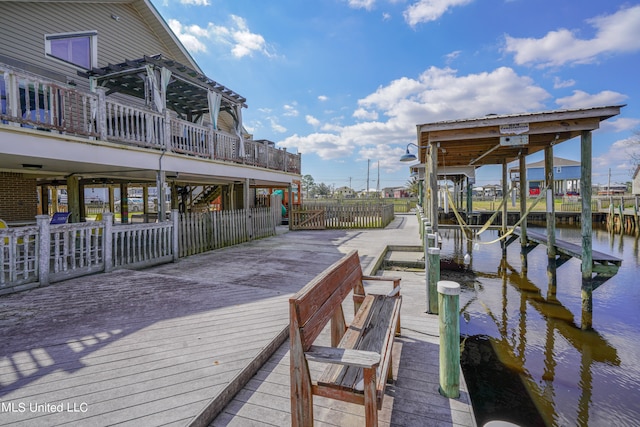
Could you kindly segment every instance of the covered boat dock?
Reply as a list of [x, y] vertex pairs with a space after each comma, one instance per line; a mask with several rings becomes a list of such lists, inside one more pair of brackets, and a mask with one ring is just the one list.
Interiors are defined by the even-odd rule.
[[[521, 244], [523, 265], [526, 269], [526, 255], [533, 244], [546, 243], [549, 261], [555, 268], [557, 260], [569, 255], [581, 259], [583, 313], [591, 313], [591, 292], [608, 277], [616, 273], [622, 260], [603, 254], [594, 254], [592, 247], [592, 132], [600, 127], [600, 122], [619, 115], [624, 104], [580, 109], [546, 111], [542, 112], [502, 115], [490, 115], [478, 118], [436, 122], [417, 125], [417, 143], [420, 166], [424, 166], [424, 183], [423, 208], [433, 230], [437, 234], [439, 208], [443, 207], [439, 200], [439, 180], [453, 181], [457, 185], [466, 180], [467, 202], [467, 213], [472, 212], [471, 193], [476, 168], [487, 165], [502, 165], [502, 195], [508, 194], [507, 164], [517, 160], [519, 164], [520, 223], [517, 229]], [[580, 178], [582, 245], [575, 245], [570, 253], [562, 249], [567, 246], [565, 242], [555, 241], [555, 215], [553, 187], [554, 178], [553, 157], [554, 146], [580, 136], [580, 152], [581, 174]], [[527, 230], [526, 156], [544, 151], [544, 170], [546, 187], [541, 191], [546, 203], [546, 236], [530, 235]], [[503, 250], [516, 239], [506, 240], [506, 236], [514, 233], [515, 229], [507, 230], [507, 204], [503, 202], [501, 233], [505, 238]], [[606, 257], [607, 269], [602, 269], [603, 261], [597, 257]], [[588, 321], [586, 327], [591, 327]]]

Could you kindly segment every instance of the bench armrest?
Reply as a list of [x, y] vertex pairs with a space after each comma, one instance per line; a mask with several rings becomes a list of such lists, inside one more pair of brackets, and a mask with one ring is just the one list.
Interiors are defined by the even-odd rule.
[[307, 360], [317, 362], [328, 363], [353, 366], [365, 368], [370, 368], [375, 367], [380, 364], [381, 356], [379, 353], [368, 351], [330, 347], [316, 346], [311, 346], [308, 352], [304, 352]]

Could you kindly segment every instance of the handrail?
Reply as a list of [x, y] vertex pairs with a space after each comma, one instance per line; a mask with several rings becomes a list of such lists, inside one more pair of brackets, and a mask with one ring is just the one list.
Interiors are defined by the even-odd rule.
[[102, 88], [96, 93], [82, 91], [0, 63], [0, 123], [16, 125], [42, 131], [56, 131], [64, 134], [90, 138], [94, 141], [103, 141], [161, 150], [166, 149], [174, 153], [254, 166], [299, 174], [301, 170], [300, 156], [256, 141], [246, 140], [241, 141], [237, 135], [169, 116], [146, 107], [130, 105], [115, 99], [106, 97]]

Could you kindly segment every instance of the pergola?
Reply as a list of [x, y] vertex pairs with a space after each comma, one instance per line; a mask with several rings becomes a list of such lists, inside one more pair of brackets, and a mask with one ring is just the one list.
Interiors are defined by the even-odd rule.
[[[521, 174], [526, 171], [525, 156], [544, 150], [546, 182], [553, 182], [553, 146], [576, 137], [581, 137], [581, 166], [580, 193], [582, 197], [582, 274], [584, 279], [590, 279], [592, 275], [592, 224], [591, 197], [592, 131], [598, 129], [601, 122], [619, 114], [624, 104], [581, 109], [502, 115], [490, 115], [479, 118], [436, 122], [417, 125], [417, 142], [420, 164], [425, 166], [425, 187], [430, 189], [430, 197], [424, 198], [425, 210], [434, 232], [437, 232], [438, 212], [438, 176], [472, 176], [476, 168], [486, 165], [502, 165], [502, 176], [503, 194], [507, 194], [507, 163], [518, 160]], [[556, 256], [555, 217], [552, 189], [547, 192], [547, 245], [549, 258]], [[527, 244], [526, 219], [521, 224], [521, 243], [524, 248]], [[502, 230], [506, 232], [507, 207], [504, 203], [502, 215]], [[520, 176], [520, 195], [526, 194], [526, 177]], [[526, 197], [520, 197], [520, 212], [522, 216], [526, 215]], [[467, 184], [468, 204], [470, 200], [471, 186]]]

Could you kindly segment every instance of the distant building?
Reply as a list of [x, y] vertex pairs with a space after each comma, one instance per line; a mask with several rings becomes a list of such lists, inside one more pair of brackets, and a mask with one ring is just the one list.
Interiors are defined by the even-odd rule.
[[[553, 191], [555, 195], [579, 195], [580, 189], [581, 163], [579, 162], [554, 156], [553, 161], [553, 172], [554, 176]], [[544, 160], [527, 165], [526, 175], [528, 194], [531, 196], [536, 196], [546, 187], [545, 170]], [[519, 180], [519, 167], [510, 168], [510, 174], [515, 183]]]
[[355, 198], [356, 194], [354, 190], [346, 186], [345, 186], [337, 188], [334, 192], [334, 197], [349, 198]]

